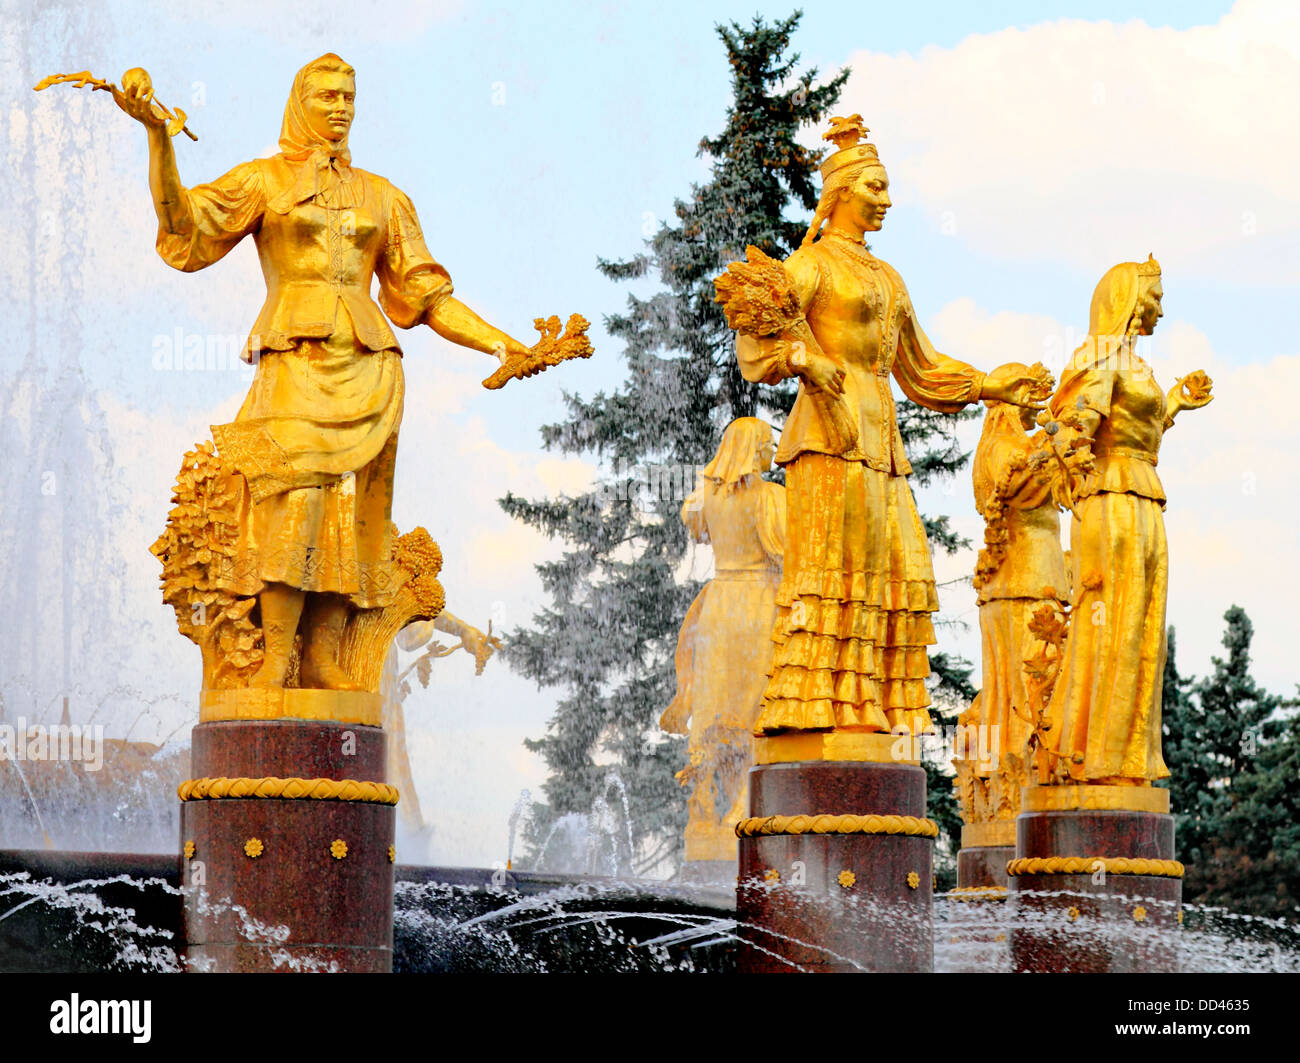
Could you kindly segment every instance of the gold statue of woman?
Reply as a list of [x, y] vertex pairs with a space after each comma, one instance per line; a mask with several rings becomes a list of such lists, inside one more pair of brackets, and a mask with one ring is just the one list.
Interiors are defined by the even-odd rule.
[[785, 488], [763, 480], [761, 474], [771, 468], [775, 448], [770, 427], [758, 418], [737, 418], [727, 428], [717, 452], [700, 473], [697, 487], [686, 500], [680, 515], [694, 541], [712, 544], [716, 572], [690, 606], [680, 631], [676, 655], [677, 692], [660, 720], [663, 730], [689, 734], [689, 764], [677, 778], [690, 787], [684, 856], [687, 861], [736, 860], [735, 824], [747, 815], [748, 790], [745, 772], [752, 762], [751, 735], [762, 699], [771, 653], [771, 632], [776, 612], [775, 597], [782, 570], [786, 519]]
[[771, 384], [798, 375], [801, 385], [774, 459], [786, 469], [788, 512], [785, 563], [773, 636], [776, 650], [756, 731], [888, 731], [897, 726], [924, 732], [930, 725], [927, 647], [936, 641], [930, 617], [938, 603], [928, 543], [907, 479], [911, 469], [903, 450], [890, 384], [891, 376], [914, 402], [949, 413], [984, 398], [1029, 405], [1047, 398], [1041, 371], [1005, 366], [987, 374], [935, 350], [921, 329], [900, 275], [863, 245], [865, 232], [879, 231], [890, 204], [888, 177], [873, 145], [858, 143], [865, 130], [856, 116], [833, 119], [829, 138], [839, 148], [821, 166], [824, 184], [817, 211], [802, 245], [781, 265], [751, 248], [749, 264], [737, 264], [715, 283], [730, 323], [738, 330], [737, 357], [746, 380]]
[[1048, 707], [1048, 740], [1058, 766], [1072, 781], [1116, 785], [1145, 785], [1170, 775], [1161, 753], [1161, 701], [1166, 649], [1167, 546], [1162, 514], [1167, 499], [1155, 468], [1162, 438], [1180, 410], [1200, 408], [1211, 401], [1211, 380], [1201, 371], [1179, 380], [1166, 396], [1136, 349], [1136, 337], [1150, 335], [1162, 313], [1161, 268], [1150, 256], [1146, 263], [1124, 262], [1106, 272], [1092, 296], [1088, 337], [1074, 355], [1048, 408], [1054, 416], [1077, 425], [1065, 430], [1092, 444], [1093, 470], [1072, 484], [1071, 558], [1074, 594], [1073, 615], [1061, 670]]
[[386, 606], [397, 590], [390, 517], [397, 439], [403, 411], [404, 385], [400, 348], [386, 319], [369, 295], [375, 277], [386, 317], [402, 329], [425, 323], [446, 340], [509, 360], [527, 358], [530, 349], [480, 318], [453, 297], [449, 273], [428, 253], [412, 201], [387, 180], [352, 166], [348, 143], [355, 97], [354, 69], [330, 52], [303, 67], [295, 76], [284, 114], [278, 154], [242, 164], [210, 184], [182, 187], [165, 118], [153, 105], [147, 74], [134, 70], [114, 97], [123, 110], [147, 126], [150, 154], [150, 185], [158, 221], [157, 253], [170, 265], [187, 273], [211, 266], [248, 235], [257, 245], [268, 295], [247, 342], [245, 358], [258, 364], [249, 393], [234, 422], [212, 428], [221, 458], [241, 474], [236, 547], [219, 574], [219, 586], [239, 596], [258, 596], [265, 655], [248, 685], [280, 688], [287, 680], [296, 631], [304, 633], [300, 685], [345, 690], [359, 687], [339, 664], [340, 638], [350, 610]]
[[1036, 614], [1045, 608], [1061, 623], [1069, 595], [1068, 576], [1060, 536], [1060, 522], [1053, 487], [1059, 472], [1048, 451], [1049, 441], [1043, 431], [1030, 435], [1035, 426], [1033, 410], [990, 400], [973, 461], [972, 476], [976, 507], [985, 521], [985, 544], [978, 556], [975, 575], [982, 653], [982, 682], [979, 693], [958, 722], [986, 729], [980, 747], [997, 753], [983, 762], [968, 751], [958, 762], [957, 786], [964, 819], [968, 822], [1012, 820], [1020, 810], [1020, 788], [1027, 783], [1026, 748], [1035, 723], [1024, 677], [1024, 661], [1044, 649], [1031, 629]]

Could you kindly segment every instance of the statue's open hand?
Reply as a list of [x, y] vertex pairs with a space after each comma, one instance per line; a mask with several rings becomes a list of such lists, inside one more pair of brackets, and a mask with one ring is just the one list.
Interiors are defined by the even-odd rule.
[[1185, 377], [1178, 379], [1167, 395], [1167, 414], [1172, 417], [1179, 409], [1197, 409], [1205, 406], [1213, 399], [1211, 378], [1203, 371], [1198, 370]]
[[1056, 384], [1050, 372], [1040, 363], [1035, 362], [1027, 371], [1017, 365], [1012, 364], [1001, 366], [986, 375], [979, 398], [1004, 402], [1037, 410], [1043, 409]]
[[143, 68], [133, 68], [123, 75], [121, 89], [112, 93], [115, 101], [122, 110], [149, 128], [167, 128], [169, 118], [155, 107], [153, 100], [153, 88], [150, 76]]

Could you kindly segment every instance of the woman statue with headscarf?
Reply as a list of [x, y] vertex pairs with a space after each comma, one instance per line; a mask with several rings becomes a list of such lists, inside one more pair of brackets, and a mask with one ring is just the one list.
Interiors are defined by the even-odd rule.
[[787, 551], [773, 634], [774, 657], [757, 730], [766, 735], [804, 731], [888, 732], [897, 727], [917, 733], [930, 729], [927, 648], [936, 641], [931, 620], [938, 601], [928, 543], [908, 482], [909, 466], [898, 425], [890, 378], [911, 400], [947, 414], [985, 398], [1031, 406], [1051, 393], [1043, 371], [1005, 366], [986, 374], [933, 348], [922, 329], [900, 275], [864, 245], [865, 233], [880, 230], [890, 202], [886, 173], [858, 115], [833, 119], [826, 138], [838, 148], [822, 164], [823, 188], [815, 216], [801, 247], [781, 264], [751, 247], [749, 263], [736, 264], [714, 283], [737, 338], [737, 358], [745, 379], [772, 385], [796, 376], [801, 384], [774, 460], [785, 467], [788, 504]]
[[1075, 442], [1091, 441], [1092, 470], [1070, 483], [1073, 612], [1062, 667], [1049, 702], [1047, 742], [1059, 772], [1078, 782], [1118, 785], [1145, 785], [1170, 775], [1161, 753], [1161, 700], [1166, 651], [1167, 546], [1162, 514], [1166, 498], [1155, 467], [1162, 438], [1180, 410], [1200, 408], [1211, 401], [1211, 380], [1199, 371], [1179, 380], [1166, 396], [1136, 349], [1137, 337], [1151, 335], [1163, 311], [1160, 267], [1151, 256], [1146, 263], [1124, 262], [1107, 271], [1092, 296], [1088, 337], [1072, 358], [1048, 407]]
[[976, 507], [985, 522], [984, 545], [978, 556], [974, 578], [982, 646], [982, 681], [977, 696], [958, 721], [962, 726], [984, 728], [973, 749], [969, 737], [959, 750], [955, 783], [963, 818], [968, 823], [1002, 820], [1009, 824], [1020, 810], [1020, 788], [1028, 782], [1025, 774], [1026, 746], [1035, 722], [1024, 674], [1025, 661], [1037, 652], [1049, 652], [1033, 632], [1034, 622], [1044, 611], [1061, 625], [1069, 592], [1066, 563], [1061, 544], [1058, 508], [1053, 489], [1057, 465], [1049, 459], [1049, 436], [1037, 431], [1032, 409], [986, 399], [987, 412], [971, 468]]
[[677, 692], [660, 720], [663, 730], [689, 734], [689, 766], [677, 777], [691, 788], [685, 841], [686, 861], [736, 860], [735, 824], [747, 815], [746, 771], [752, 761], [750, 735], [758, 714], [772, 651], [770, 636], [776, 612], [775, 597], [782, 570], [786, 516], [784, 487], [761, 479], [771, 467], [775, 449], [770, 426], [756, 418], [738, 418], [728, 426], [715, 456], [698, 474], [698, 484], [682, 506], [681, 517], [692, 539], [712, 545], [715, 573], [690, 606], [680, 631], [676, 657]]
[[[222, 587], [239, 596], [258, 596], [265, 653], [250, 686], [283, 687], [301, 617], [304, 640], [300, 685], [347, 690], [357, 686], [338, 664], [339, 643], [349, 608], [382, 608], [397, 593], [390, 519], [394, 465], [405, 390], [400, 349], [388, 321], [406, 329], [423, 322], [449, 341], [506, 359], [528, 354], [527, 347], [485, 322], [453, 297], [449, 274], [428, 252], [412, 202], [387, 180], [352, 166], [347, 139], [354, 114], [355, 71], [335, 54], [325, 54], [297, 72], [285, 111], [277, 155], [239, 165], [213, 183], [183, 188], [164, 120], [151, 104], [147, 74], [125, 80], [118, 104], [147, 127], [150, 147], [150, 184], [159, 225], [157, 250], [166, 263], [187, 273], [213, 265], [248, 235], [256, 242], [268, 294], [243, 355], [257, 366], [254, 381], [235, 422], [212, 428], [221, 458], [241, 473], [244, 486], [238, 510], [238, 547], [219, 576]], [[376, 276], [383, 313], [369, 297]]]

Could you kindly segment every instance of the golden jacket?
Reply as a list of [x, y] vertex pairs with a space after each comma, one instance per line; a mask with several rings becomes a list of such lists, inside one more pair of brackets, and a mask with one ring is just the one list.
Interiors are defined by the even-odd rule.
[[244, 163], [213, 182], [186, 189], [179, 233], [158, 232], [157, 251], [170, 266], [189, 273], [217, 262], [248, 234], [254, 236], [268, 292], [247, 342], [243, 358], [250, 361], [263, 350], [291, 350], [300, 339], [327, 339], [341, 326], [340, 311], [346, 314], [359, 344], [370, 351], [401, 350], [386, 319], [370, 296], [371, 277], [378, 276], [382, 309], [398, 327], [411, 328], [453, 290], [447, 271], [429, 255], [412, 201], [386, 179], [351, 166], [348, 171], [348, 208], [331, 210], [313, 198], [294, 203], [289, 193], [301, 169], [278, 156]]
[[[793, 253], [784, 263], [805, 317], [822, 351], [846, 371], [842, 399], [858, 426], [858, 441], [848, 449], [838, 450], [829, 442], [826, 426], [803, 382], [781, 437], [775, 460], [786, 465], [802, 452], [816, 452], [862, 462], [871, 468], [899, 476], [912, 472], [902, 445], [890, 383], [891, 375], [908, 398], [942, 412], [955, 412], [979, 398], [985, 374], [935, 350], [921, 329], [901, 277], [892, 267], [860, 248], [826, 237]], [[736, 355], [746, 380], [773, 384], [791, 375], [788, 368], [790, 345], [786, 340], [739, 336]]]

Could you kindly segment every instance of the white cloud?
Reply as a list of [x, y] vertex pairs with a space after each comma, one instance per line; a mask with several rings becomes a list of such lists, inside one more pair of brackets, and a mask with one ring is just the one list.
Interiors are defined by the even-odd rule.
[[1176, 31], [1143, 23], [1066, 20], [969, 36], [951, 48], [928, 47], [913, 55], [854, 52], [840, 110], [862, 113], [891, 175], [895, 203], [916, 203], [945, 231], [1000, 258], [1034, 261], [1056, 260], [1093, 269], [1152, 250], [1171, 273], [1211, 275], [1228, 283], [1284, 283], [1300, 276], [1295, 230], [1300, 227], [1300, 139], [1292, 101], [1300, 97], [1300, 9], [1282, 0], [1242, 0], [1216, 24]]

